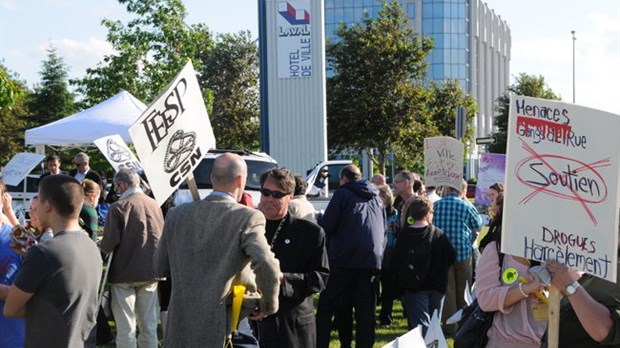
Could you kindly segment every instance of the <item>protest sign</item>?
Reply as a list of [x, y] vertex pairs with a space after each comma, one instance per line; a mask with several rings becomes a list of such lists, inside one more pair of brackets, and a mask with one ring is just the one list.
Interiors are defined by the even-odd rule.
[[37, 165], [42, 161], [45, 156], [41, 154], [33, 153], [17, 153], [7, 164], [2, 171], [2, 179], [4, 184], [14, 186], [18, 185], [34, 168]]
[[618, 238], [618, 194], [620, 147], [620, 116], [572, 104], [513, 95], [510, 101], [508, 136], [506, 182], [502, 231], [502, 252], [530, 259], [543, 261], [550, 259], [601, 278], [616, 282]]
[[426, 186], [449, 186], [460, 190], [462, 189], [464, 154], [464, 145], [459, 141], [450, 137], [432, 137], [424, 139], [425, 177], [425, 182]]
[[506, 156], [502, 154], [484, 153], [480, 155], [479, 164], [478, 176], [476, 188], [475, 201], [476, 204], [484, 206], [489, 206], [491, 203], [487, 197], [487, 193], [490, 186], [496, 183], [504, 185], [505, 174]]
[[103, 154], [111, 165], [117, 172], [121, 167], [128, 168], [132, 168], [138, 172], [142, 172], [142, 167], [140, 163], [133, 153], [129, 148], [120, 135], [116, 134], [114, 135], [107, 136], [94, 140], [95, 144]]
[[131, 127], [129, 131], [137, 153], [158, 204], [163, 204], [166, 200], [183, 181], [198, 165], [209, 149], [215, 147], [215, 140], [199, 85], [196, 78], [196, 74], [190, 60], [173, 81], [157, 98]]
[[422, 330], [420, 326], [418, 326], [403, 335], [392, 341], [383, 346], [382, 348], [398, 348], [421, 347], [427, 347], [425, 343], [424, 339], [422, 335]]

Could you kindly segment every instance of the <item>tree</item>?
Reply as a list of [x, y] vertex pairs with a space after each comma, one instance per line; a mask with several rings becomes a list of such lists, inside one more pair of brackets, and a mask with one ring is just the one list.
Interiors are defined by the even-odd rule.
[[[408, 24], [408, 18], [396, 0], [384, 4], [376, 19], [371, 19], [367, 14], [362, 23], [349, 26], [342, 25], [335, 31], [340, 40], [335, 43], [330, 43], [327, 48], [328, 62], [335, 73], [327, 81], [328, 138], [331, 148], [336, 150], [351, 149], [359, 151], [368, 150], [374, 162], [378, 164], [381, 172], [385, 173], [385, 161], [388, 153], [399, 150], [400, 153], [421, 154], [423, 149], [423, 139], [425, 134], [433, 134], [437, 132], [425, 108], [430, 96], [422, 84], [427, 65], [425, 59], [432, 46], [432, 40], [416, 35]], [[378, 152], [377, 156], [372, 155], [375, 148]]]
[[108, 30], [107, 41], [111, 43], [116, 53], [108, 55], [95, 68], [87, 69], [86, 77], [80, 80], [74, 81], [78, 86], [78, 91], [85, 95], [84, 106], [92, 106], [114, 95], [123, 89], [147, 103], [153, 100], [177, 74], [190, 59], [197, 71], [201, 68], [213, 44], [213, 40], [207, 27], [203, 24], [187, 26], [184, 22], [187, 12], [181, 0], [119, 0], [135, 18], [125, 25], [119, 21], [106, 19], [101, 22]]
[[62, 58], [58, 56], [56, 48], [52, 46], [47, 50], [48, 54], [46, 60], [42, 62], [42, 69], [40, 72], [41, 79], [40, 84], [34, 87], [34, 91], [28, 100], [28, 107], [30, 112], [27, 127], [31, 128], [50, 123], [64, 117], [72, 114], [77, 110], [74, 101], [76, 95], [68, 90], [68, 70]]
[[10, 90], [9, 104], [4, 100], [2, 100], [3, 105], [0, 105], [0, 164], [4, 165], [17, 153], [23, 150], [25, 123], [25, 119], [29, 112], [26, 105], [26, 99], [29, 92], [24, 82], [19, 81], [18, 77], [14, 76], [0, 63], [0, 77], [3, 79], [2, 84], [2, 90]]
[[210, 119], [219, 148], [236, 149], [248, 149], [257, 150], [259, 146], [259, 101], [258, 78], [258, 49], [251, 39], [250, 32], [241, 32], [237, 34], [228, 34], [220, 35], [200, 74], [205, 86], [212, 92], [213, 104]]
[[4, 110], [6, 108], [11, 108], [15, 102], [19, 97], [20, 88], [18, 82], [11, 78], [10, 74], [2, 64], [0, 64], [0, 110]]
[[539, 76], [529, 75], [525, 73], [520, 73], [513, 84], [508, 89], [508, 91], [498, 98], [495, 110], [497, 112], [494, 123], [498, 130], [492, 134], [494, 142], [487, 147], [490, 153], [506, 154], [510, 96], [511, 94], [545, 99], [556, 100], [561, 99], [547, 85], [543, 76]]
[[[464, 92], [458, 80], [452, 79], [448, 79], [439, 84], [432, 82], [429, 87], [432, 95], [432, 101], [428, 104], [432, 114], [432, 118], [439, 131], [442, 135], [455, 137], [455, 116], [457, 107], [464, 107], [466, 110], [466, 125], [470, 124], [478, 110], [477, 104], [474, 98], [470, 95]], [[464, 136], [461, 140], [465, 145], [473, 140], [474, 131], [473, 127], [467, 127]]]

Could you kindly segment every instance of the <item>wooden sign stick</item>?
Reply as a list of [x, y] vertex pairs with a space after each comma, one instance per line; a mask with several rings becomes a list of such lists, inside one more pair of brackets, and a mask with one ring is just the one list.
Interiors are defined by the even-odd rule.
[[552, 284], [549, 288], [549, 293], [548, 320], [547, 340], [548, 344], [548, 348], [559, 348], [559, 336], [560, 314], [560, 301], [562, 296], [560, 290], [554, 286]]
[[200, 200], [200, 197], [196, 183], [193, 173], [194, 172], [190, 172], [186, 179], [192, 198], [193, 201], [197, 201]]

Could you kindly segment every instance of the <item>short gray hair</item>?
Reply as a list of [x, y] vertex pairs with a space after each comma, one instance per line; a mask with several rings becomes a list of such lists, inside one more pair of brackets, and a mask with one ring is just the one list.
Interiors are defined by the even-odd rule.
[[136, 173], [134, 169], [130, 168], [120, 168], [113, 178], [114, 184], [118, 184], [119, 182], [123, 182], [127, 183], [129, 187], [134, 188], [138, 187], [140, 182], [140, 176]]
[[76, 154], [74, 158], [75, 159], [80, 160], [83, 164], [84, 162], [89, 163], [89, 157], [85, 152], [81, 152], [77, 154]]

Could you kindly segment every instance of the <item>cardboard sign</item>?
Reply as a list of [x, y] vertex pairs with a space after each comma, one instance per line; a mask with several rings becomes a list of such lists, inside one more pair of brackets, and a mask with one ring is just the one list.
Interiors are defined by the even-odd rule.
[[425, 175], [425, 184], [428, 186], [449, 186], [460, 190], [462, 189], [464, 154], [464, 145], [459, 141], [450, 137], [433, 137], [424, 139]]
[[196, 74], [190, 60], [174, 80], [146, 110], [129, 130], [133, 142], [157, 202], [162, 205], [166, 200], [183, 181], [198, 165], [209, 149], [215, 147], [215, 140], [199, 85], [196, 78]]
[[550, 259], [601, 278], [616, 282], [617, 261], [620, 139], [620, 116], [572, 104], [518, 96], [513, 96], [511, 100], [508, 132], [507, 169], [502, 232], [502, 252], [530, 259], [543, 261]]
[[479, 164], [478, 176], [476, 188], [475, 201], [476, 204], [484, 206], [489, 206], [491, 203], [487, 197], [487, 193], [490, 186], [496, 183], [504, 184], [506, 165], [506, 156], [502, 154], [484, 153], [480, 155]]
[[290, 0], [277, 3], [277, 39], [276, 44], [277, 48], [278, 78], [299, 78], [312, 76], [312, 51], [311, 26], [310, 21], [311, 17], [309, 0]]
[[139, 161], [124, 141], [120, 135], [116, 134], [115, 135], [107, 136], [94, 140], [95, 144], [103, 154], [111, 165], [117, 172], [121, 167], [128, 168], [132, 168], [137, 172], [142, 172], [142, 167]]
[[18, 153], [9, 161], [2, 171], [2, 180], [7, 185], [16, 186], [43, 160], [45, 156], [41, 154], [31, 153]]

